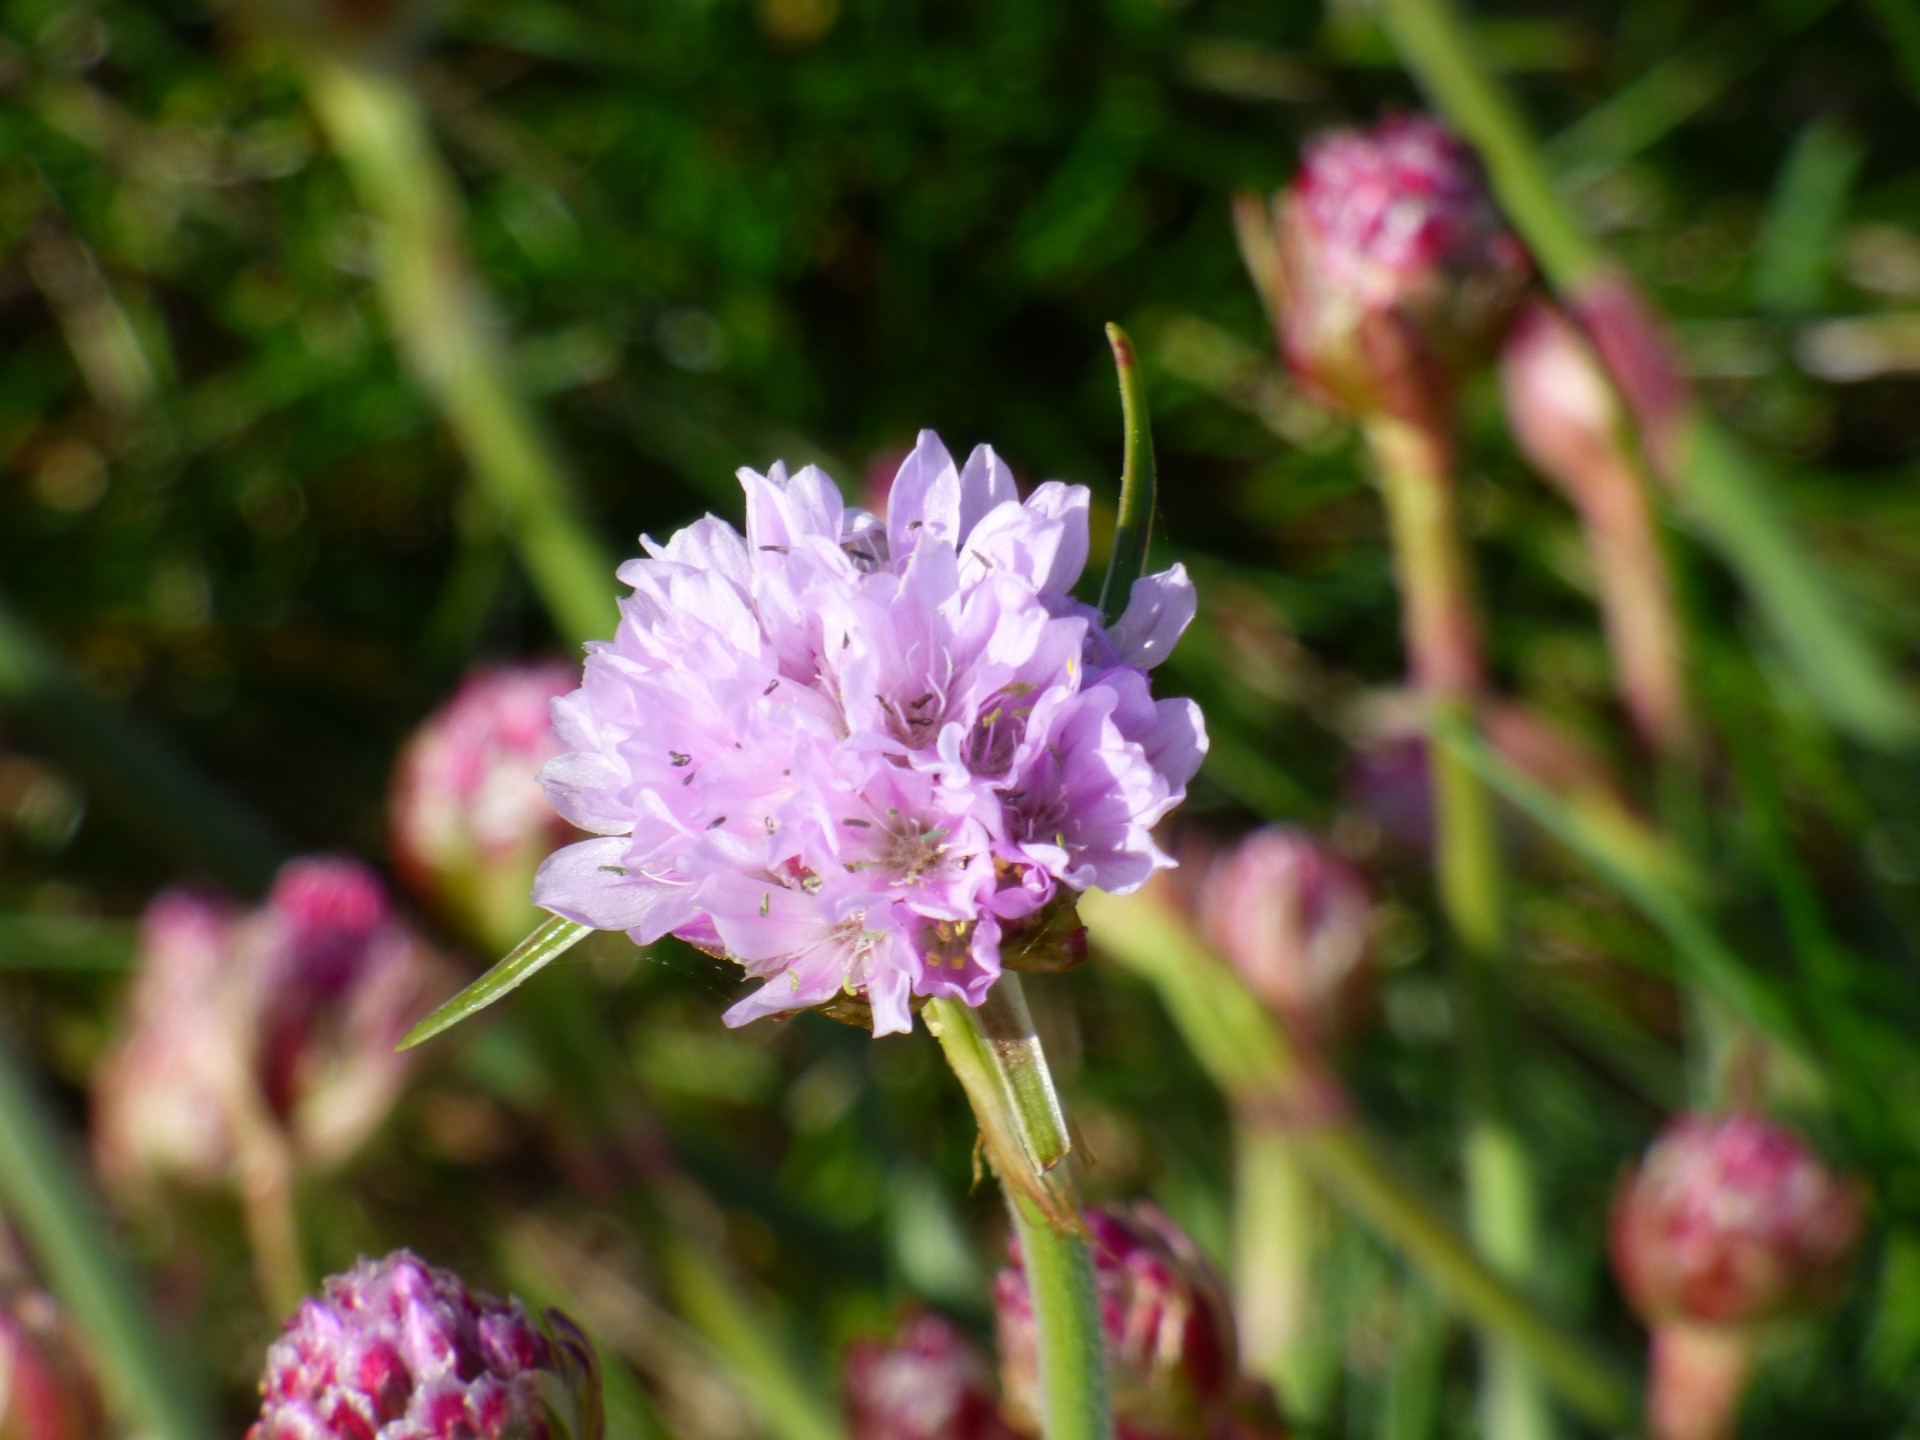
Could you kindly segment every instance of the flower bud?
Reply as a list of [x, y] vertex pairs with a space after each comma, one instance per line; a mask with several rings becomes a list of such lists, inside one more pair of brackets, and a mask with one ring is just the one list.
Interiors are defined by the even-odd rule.
[[390, 795], [390, 846], [396, 868], [411, 888], [486, 940], [506, 943], [530, 928], [536, 913], [527, 897], [538, 865], [573, 833], [548, 802], [536, 778], [542, 765], [560, 751], [549, 717], [550, 701], [573, 690], [579, 677], [571, 667], [557, 662], [538, 662], [477, 669], [469, 674], [449, 701], [415, 731], [396, 764]]
[[1541, 473], [1581, 504], [1592, 494], [1597, 476], [1605, 493], [1621, 464], [1621, 414], [1611, 386], [1589, 344], [1570, 320], [1546, 300], [1531, 303], [1511, 328], [1500, 357], [1500, 378], [1509, 424], [1519, 448]]
[[1367, 1009], [1372, 989], [1373, 902], [1363, 878], [1351, 865], [1302, 830], [1270, 825], [1253, 832], [1211, 866], [1199, 890], [1198, 917], [1202, 931], [1247, 983], [1299, 1036], [1324, 1045], [1348, 1034]]
[[993, 1376], [986, 1358], [954, 1324], [939, 1316], [927, 1312], [908, 1319], [890, 1340], [864, 1338], [851, 1343], [843, 1360], [842, 1381], [850, 1440], [1012, 1440], [1014, 1433], [1000, 1417]]
[[98, 1166], [105, 1181], [117, 1190], [137, 1189], [147, 1179], [165, 1177], [203, 1189], [226, 1180], [235, 1161], [231, 1109], [234, 1087], [243, 1068], [240, 1024], [231, 1014], [231, 960], [240, 913], [221, 897], [189, 890], [164, 891], [149, 904], [139, 927], [139, 966], [129, 992], [120, 1039], [95, 1072], [93, 1136]]
[[79, 1341], [49, 1294], [24, 1289], [0, 1297], [0, 1440], [92, 1440], [107, 1434], [100, 1398], [90, 1376], [81, 1367]]
[[[1113, 1410], [1119, 1434], [1127, 1440], [1182, 1440], [1207, 1433], [1231, 1418], [1237, 1374], [1237, 1344], [1224, 1285], [1191, 1240], [1154, 1206], [1138, 1204], [1119, 1211], [1088, 1209], [1085, 1214], [1107, 1347]], [[1017, 1245], [1010, 1266], [1000, 1272], [995, 1285], [996, 1324], [1007, 1415], [1024, 1433], [1037, 1434], [1042, 1406], [1035, 1315]]]
[[399, 1440], [599, 1440], [605, 1430], [598, 1369], [592, 1348], [571, 1321], [551, 1309], [537, 1322], [520, 1303], [469, 1290], [453, 1272], [428, 1266], [410, 1252], [399, 1251], [378, 1262], [363, 1260], [348, 1273], [328, 1278], [320, 1296], [304, 1301], [267, 1354], [260, 1415], [248, 1433], [248, 1440], [311, 1440], [317, 1436]]
[[1623, 1183], [1616, 1200], [1612, 1224], [1612, 1254], [1617, 1279], [1633, 1307], [1651, 1327], [1673, 1322], [1725, 1328], [1745, 1327], [1815, 1308], [1840, 1290], [1863, 1223], [1865, 1198], [1857, 1185], [1833, 1173], [1797, 1135], [1754, 1115], [1737, 1114], [1723, 1117], [1684, 1115], [1670, 1124]]
[[324, 1168], [347, 1159], [385, 1118], [412, 1062], [394, 1046], [445, 987], [440, 963], [392, 911], [378, 876], [354, 860], [323, 858], [289, 862], [262, 908], [244, 913], [216, 897], [185, 891], [166, 891], [151, 904], [142, 923], [140, 968], [130, 991], [123, 1031], [95, 1079], [95, 1138], [102, 1175], [118, 1189], [136, 1189], [162, 1179], [204, 1189], [232, 1181], [246, 1161], [243, 1149], [269, 1125], [303, 1163]]
[[1284, 357], [1299, 379], [1325, 403], [1359, 417], [1383, 411], [1408, 420], [1430, 420], [1446, 406], [1457, 374], [1489, 353], [1527, 286], [1531, 271], [1524, 249], [1500, 220], [1471, 151], [1435, 119], [1392, 115], [1367, 131], [1338, 130], [1309, 144], [1296, 179], [1277, 201], [1279, 320]]
[[392, 908], [378, 875], [356, 860], [330, 857], [294, 861], [282, 869], [265, 908], [250, 923], [243, 963], [259, 977], [258, 1042], [253, 1071], [271, 1113], [289, 1133], [301, 1158], [322, 1168], [342, 1162], [368, 1138], [390, 1111], [412, 1062], [395, 1047], [443, 988], [440, 963]]

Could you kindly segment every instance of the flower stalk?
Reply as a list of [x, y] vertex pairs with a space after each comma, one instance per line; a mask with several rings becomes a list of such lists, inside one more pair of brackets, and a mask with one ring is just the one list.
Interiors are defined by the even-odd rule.
[[[1518, 1279], [1530, 1273], [1537, 1244], [1536, 1196], [1527, 1157], [1513, 1126], [1500, 1056], [1508, 1051], [1509, 1005], [1501, 975], [1507, 944], [1504, 884], [1491, 792], [1458, 754], [1432, 745], [1429, 750], [1435, 821], [1435, 862], [1442, 910], [1462, 957], [1454, 975], [1467, 1071], [1469, 1108], [1464, 1154], [1469, 1230], [1480, 1251], [1502, 1273]], [[1485, 678], [1471, 567], [1458, 512], [1451, 438], [1442, 421], [1374, 413], [1364, 424], [1389, 518], [1410, 667], [1436, 726], [1472, 725]], [[1524, 1353], [1496, 1338], [1487, 1348], [1481, 1424], [1496, 1440], [1527, 1440], [1552, 1433], [1544, 1393]]]
[[1032, 1293], [1038, 1342], [1044, 1440], [1112, 1440], [1104, 1337], [1094, 1273], [1075, 1188], [1064, 1161], [1069, 1150], [1063, 1115], [1016, 975], [1003, 975], [979, 1011], [951, 998], [931, 999], [922, 1015], [939, 1042], [977, 1117], [984, 1153], [1005, 1194]]
[[1473, 1324], [1524, 1358], [1580, 1415], [1615, 1432], [1630, 1427], [1637, 1408], [1636, 1385], [1612, 1360], [1557, 1323], [1490, 1264], [1401, 1179], [1375, 1139], [1352, 1118], [1331, 1079], [1301, 1056], [1260, 1002], [1168, 907], [1144, 896], [1122, 901], [1094, 894], [1082, 899], [1082, 914], [1095, 945], [1152, 984], [1194, 1055], [1242, 1115], [1274, 1117], [1287, 1123], [1294, 1153], [1320, 1189], [1382, 1238], [1432, 1281], [1441, 1295]]

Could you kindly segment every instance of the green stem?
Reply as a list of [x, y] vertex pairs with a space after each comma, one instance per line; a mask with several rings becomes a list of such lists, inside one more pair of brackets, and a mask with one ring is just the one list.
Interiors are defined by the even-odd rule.
[[164, 1440], [205, 1440], [218, 1432], [195, 1370], [167, 1349], [95, 1197], [10, 1047], [0, 1043], [0, 1206], [20, 1228], [49, 1285], [88, 1344], [110, 1396], [133, 1427]]
[[374, 62], [317, 49], [301, 57], [306, 92], [369, 213], [379, 225], [378, 284], [402, 351], [417, 377], [433, 393], [559, 632], [574, 642], [610, 633], [616, 615], [609, 586], [614, 561], [592, 532], [571, 481], [510, 379], [501, 339], [487, 320], [488, 307], [465, 250], [457, 190], [433, 142], [417, 99], [403, 76]]
[[1022, 1255], [1034, 1307], [1039, 1360], [1043, 1440], [1112, 1440], [1104, 1339], [1091, 1255], [1080, 1219], [1078, 1199], [1065, 1165], [1042, 1168], [1035, 1158], [1049, 1148], [1031, 1138], [1052, 1134], [1060, 1119], [1050, 1081], [1010, 1074], [1005, 1063], [1011, 1027], [1025, 1020], [1024, 1065], [1045, 1066], [1016, 976], [1005, 973], [994, 987], [1000, 1010], [984, 1024], [980, 1013], [956, 1000], [931, 1000], [922, 1015], [939, 1042], [977, 1117], [986, 1155], [1005, 1192]]
[[1246, 1119], [1236, 1127], [1235, 1239], [1236, 1317], [1247, 1369], [1271, 1383], [1288, 1413], [1313, 1431], [1324, 1425], [1335, 1356], [1320, 1314], [1316, 1270], [1321, 1252], [1325, 1200], [1298, 1155], [1293, 1129], [1260, 1119]]
[[[1809, 693], [1837, 729], [1885, 749], [1903, 749], [1920, 742], [1920, 714], [1884, 657], [1845, 613], [1827, 578], [1774, 507], [1765, 469], [1735, 444], [1681, 386], [1660, 395], [1660, 410], [1637, 414], [1641, 445], [1691, 522], [1728, 563], [1805, 680]], [[1381, 0], [1389, 29], [1407, 65], [1439, 108], [1482, 154], [1499, 199], [1556, 291], [1579, 313], [1587, 302], [1618, 298], [1623, 282], [1603, 248], [1588, 236], [1561, 194], [1521, 113], [1482, 62], [1454, 0]]]
[[[1501, 1274], [1523, 1282], [1533, 1271], [1537, 1228], [1535, 1190], [1524, 1146], [1514, 1126], [1504, 1057], [1511, 1052], [1512, 1026], [1504, 973], [1508, 947], [1506, 905], [1496, 820], [1488, 788], [1461, 755], [1436, 743], [1428, 744], [1436, 826], [1435, 859], [1441, 905], [1460, 956], [1453, 975], [1467, 1083], [1467, 1118], [1464, 1154], [1469, 1231], [1481, 1252]], [[1410, 667], [1437, 727], [1470, 725], [1484, 682], [1471, 562], [1459, 518], [1450, 442], [1434, 428], [1378, 414], [1366, 423], [1389, 520], [1404, 612]], [[1481, 1424], [1490, 1440], [1540, 1440], [1554, 1432], [1546, 1395], [1526, 1353], [1496, 1336], [1485, 1347]]]
[[1385, 1160], [1379, 1141], [1327, 1103], [1324, 1079], [1296, 1053], [1263, 1005], [1178, 916], [1146, 896], [1122, 900], [1089, 892], [1078, 904], [1095, 944], [1152, 984], [1194, 1055], [1241, 1114], [1285, 1115], [1295, 1120], [1294, 1145], [1300, 1163], [1327, 1193], [1428, 1277], [1451, 1304], [1483, 1331], [1498, 1338], [1526, 1358], [1574, 1408], [1598, 1426], [1621, 1429], [1631, 1424], [1638, 1407], [1634, 1384], [1612, 1361], [1557, 1324], [1515, 1286], [1489, 1266]]

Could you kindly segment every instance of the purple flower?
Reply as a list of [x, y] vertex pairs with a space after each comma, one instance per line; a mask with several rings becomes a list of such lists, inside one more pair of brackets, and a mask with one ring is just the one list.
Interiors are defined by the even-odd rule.
[[560, 751], [550, 723], [551, 701], [572, 688], [576, 672], [558, 661], [542, 661], [479, 668], [469, 673], [450, 700], [424, 722], [409, 741], [395, 769], [390, 802], [390, 845], [395, 865], [410, 886], [484, 936], [517, 935], [527, 927], [526, 891], [541, 860], [572, 836], [571, 828], [553, 810], [535, 779], [542, 764]]
[[247, 1440], [600, 1440], [604, 1427], [597, 1363], [592, 1348], [571, 1321], [549, 1309], [538, 1323], [518, 1302], [468, 1290], [459, 1277], [401, 1250], [378, 1262], [363, 1260], [348, 1273], [327, 1279], [321, 1296], [305, 1300], [269, 1351], [261, 1384], [262, 1408]]
[[875, 1034], [910, 1030], [913, 998], [946, 995], [977, 1005], [999, 975], [1006, 932], [1055, 913], [1088, 887], [1129, 892], [1169, 862], [1148, 832], [1181, 799], [1206, 747], [1201, 718], [1191, 701], [1152, 698], [1145, 672], [1164, 658], [1194, 612], [1194, 591], [1182, 567], [1140, 579], [1112, 629], [1069, 593], [1088, 556], [1087, 490], [1050, 481], [1021, 502], [1006, 466], [984, 445], [959, 468], [934, 434], [925, 431], [894, 479], [885, 521], [848, 506], [819, 470], [740, 472], [747, 499], [746, 536], [709, 515], [620, 569], [632, 591], [614, 640], [590, 646], [582, 688], [554, 704], [555, 729], [567, 750], [541, 772], [555, 809], [596, 838], [560, 850], [540, 871], [533, 898], [560, 916], [649, 943], [669, 933], [730, 957], [766, 984], [726, 1013], [730, 1025], [850, 997], [869, 1008]]

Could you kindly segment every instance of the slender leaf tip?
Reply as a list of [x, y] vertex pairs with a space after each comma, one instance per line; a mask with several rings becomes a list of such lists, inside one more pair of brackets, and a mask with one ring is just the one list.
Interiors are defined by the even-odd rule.
[[414, 1026], [395, 1047], [401, 1052], [412, 1049], [499, 1000], [591, 933], [591, 928], [558, 916], [551, 916], [535, 928], [520, 944], [481, 976]]
[[1105, 327], [1117, 370], [1125, 433], [1122, 482], [1113, 547], [1100, 595], [1099, 609], [1106, 622], [1112, 623], [1127, 603], [1133, 583], [1145, 570], [1156, 498], [1156, 474], [1145, 388], [1134, 345], [1120, 325], [1110, 323]]

